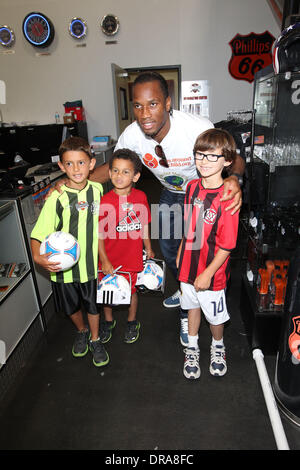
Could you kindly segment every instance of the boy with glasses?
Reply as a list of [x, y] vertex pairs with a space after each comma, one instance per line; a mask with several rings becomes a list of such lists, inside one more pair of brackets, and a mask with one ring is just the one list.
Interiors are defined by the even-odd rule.
[[223, 376], [227, 371], [225, 349], [223, 340], [224, 324], [229, 318], [226, 304], [225, 291], [229, 276], [229, 252], [235, 248], [238, 229], [238, 213], [231, 215], [226, 209], [231, 201], [221, 201], [224, 188], [222, 174], [223, 169], [230, 166], [234, 162], [236, 155], [236, 146], [233, 138], [227, 131], [219, 129], [209, 129], [201, 134], [197, 139], [194, 148], [194, 159], [200, 178], [189, 183], [187, 187], [184, 208], [185, 232], [178, 251], [176, 262], [177, 263], [182, 294], [181, 299], [181, 308], [188, 310], [188, 347], [184, 350], [185, 358], [183, 372], [185, 377], [189, 379], [196, 379], [200, 377], [198, 335], [201, 318], [201, 310], [209, 323], [212, 335], [210, 369], [210, 373], [215, 376]]

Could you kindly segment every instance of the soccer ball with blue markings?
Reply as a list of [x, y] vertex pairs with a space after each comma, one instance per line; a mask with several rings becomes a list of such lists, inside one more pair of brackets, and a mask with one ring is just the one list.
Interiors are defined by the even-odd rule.
[[40, 254], [50, 254], [48, 258], [51, 262], [59, 262], [61, 266], [61, 271], [65, 271], [69, 269], [75, 265], [78, 261], [80, 256], [80, 247], [78, 242], [74, 236], [69, 233], [58, 231], [52, 233], [45, 238], [41, 244], [40, 249]]
[[162, 268], [156, 263], [152, 260], [147, 260], [145, 264], [144, 269], [142, 274], [143, 278], [143, 283], [146, 288], [150, 290], [156, 290], [160, 288], [163, 282], [164, 275], [163, 272]]
[[127, 279], [124, 276], [115, 274], [112, 275], [108, 274], [102, 279], [98, 285], [97, 296], [97, 302], [106, 304], [115, 305], [130, 303], [131, 293], [131, 286]]

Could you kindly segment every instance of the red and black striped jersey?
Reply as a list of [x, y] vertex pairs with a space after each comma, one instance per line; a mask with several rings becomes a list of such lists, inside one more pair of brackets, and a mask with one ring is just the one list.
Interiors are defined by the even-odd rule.
[[[207, 266], [209, 266], [219, 249], [231, 251], [235, 248], [237, 237], [239, 216], [238, 212], [231, 216], [231, 211], [224, 211], [233, 201], [219, 201], [223, 194], [224, 187], [223, 183], [219, 188], [213, 189], [206, 189], [202, 186], [201, 179], [197, 179], [190, 182], [187, 187], [185, 199], [184, 216], [185, 226], [179, 263], [178, 276], [179, 280], [186, 283], [193, 284], [197, 276], [203, 272]], [[230, 275], [229, 266], [229, 256], [212, 278], [209, 290], [221, 290], [225, 288]]]

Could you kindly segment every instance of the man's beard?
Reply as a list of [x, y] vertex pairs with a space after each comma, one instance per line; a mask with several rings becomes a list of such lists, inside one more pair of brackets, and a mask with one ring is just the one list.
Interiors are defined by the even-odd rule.
[[148, 133], [143, 130], [142, 126], [140, 126], [141, 129], [146, 136], [155, 140], [155, 138], [159, 133], [162, 129], [166, 123], [167, 122], [167, 118], [156, 131], [152, 133]]

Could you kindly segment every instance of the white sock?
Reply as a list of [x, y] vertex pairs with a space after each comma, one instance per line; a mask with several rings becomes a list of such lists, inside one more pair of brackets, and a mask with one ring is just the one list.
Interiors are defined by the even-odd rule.
[[212, 336], [212, 346], [224, 346], [223, 338], [219, 340], [215, 340]]
[[194, 336], [192, 336], [188, 335], [188, 346], [189, 348], [193, 348], [197, 350], [198, 348], [198, 335]]

